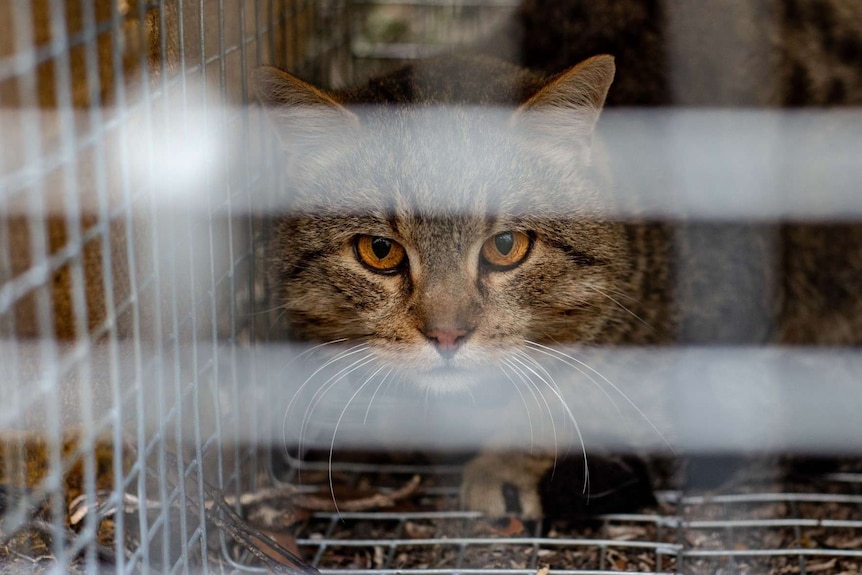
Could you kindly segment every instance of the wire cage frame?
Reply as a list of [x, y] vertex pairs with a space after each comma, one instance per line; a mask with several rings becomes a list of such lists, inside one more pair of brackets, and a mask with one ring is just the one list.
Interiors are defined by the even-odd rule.
[[[379, 490], [394, 489], [392, 475], [422, 472], [427, 482], [417, 505], [401, 511], [322, 511], [314, 513], [295, 541], [322, 573], [533, 573], [545, 571], [577, 574], [622, 572], [673, 573], [780, 573], [853, 572], [860, 558], [855, 541], [860, 526], [858, 473], [823, 475], [815, 485], [798, 484], [778, 486], [774, 483], [730, 487], [722, 491], [687, 493], [683, 488], [657, 492], [657, 506], [638, 513], [601, 515], [584, 524], [495, 523], [474, 512], [457, 509], [459, 469], [454, 466], [402, 469], [378, 465], [371, 471], [384, 474]], [[337, 472], [369, 473], [369, 465], [340, 465]]]
[[[265, 424], [236, 409], [260, 368], [243, 360], [252, 343], [269, 330], [257, 243], [263, 225], [255, 198], [272, 188], [267, 169], [256, 169], [256, 161], [272, 162], [260, 137], [249, 71], [262, 64], [279, 65], [323, 86], [344, 86], [409, 60], [439, 54], [476, 40], [513, 12], [515, 1], [247, 0], [40, 0], [0, 4], [0, 366], [6, 373], [0, 391], [0, 572], [56, 570], [72, 572], [149, 572], [300, 570], [293, 553], [325, 573], [606, 573], [624, 571], [659, 573], [857, 573], [862, 567], [862, 476], [856, 463], [791, 487], [768, 482], [703, 494], [670, 487], [657, 493], [657, 505], [641, 513], [600, 516], [586, 525], [499, 524], [458, 508], [458, 465], [286, 461], [256, 444], [266, 444]], [[313, 502], [329, 499], [333, 472], [350, 489], [396, 499], [406, 492], [411, 502], [382, 510], [305, 510], [261, 531], [246, 530], [257, 492], [296, 488]], [[231, 162], [195, 185], [209, 189], [176, 207], [159, 193], [183, 186], [183, 177], [168, 161], [173, 153], [217, 137], [229, 140]]]
[[[49, 0], [7, 3], [0, 7], [0, 87], [2, 148], [0, 172], [0, 356], [4, 371], [0, 451], [3, 572], [50, 568], [93, 573], [110, 564], [118, 572], [206, 568], [209, 549], [204, 484], [229, 491], [256, 479], [257, 454], [231, 441], [246, 424], [219, 413], [219, 396], [246, 377], [230, 359], [250, 339], [255, 223], [249, 208], [253, 190], [265, 184], [241, 157], [210, 186], [201, 210], [161, 204], [160, 188], [178, 185], [160, 178], [173, 169], [165, 162], [196, 126], [198, 137], [229, 129], [239, 149], [251, 153], [255, 142], [249, 70], [266, 63], [296, 70], [322, 83], [347, 74], [350, 62], [342, 2]], [[156, 499], [161, 509], [147, 507]]]

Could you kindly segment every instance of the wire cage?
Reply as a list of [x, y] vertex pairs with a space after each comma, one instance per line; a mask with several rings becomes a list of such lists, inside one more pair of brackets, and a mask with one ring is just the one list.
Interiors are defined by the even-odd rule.
[[[656, 503], [641, 513], [604, 515], [582, 524], [500, 523], [458, 508], [460, 458], [374, 457], [349, 453], [335, 460], [268, 448], [285, 408], [263, 372], [282, 357], [258, 357], [256, 345], [273, 333], [259, 242], [267, 223], [260, 200], [272, 191], [273, 158], [266, 148], [249, 78], [253, 68], [271, 63], [326, 87], [343, 87], [403, 63], [481, 42], [517, 10], [515, 0], [42, 0], [0, 3], [0, 366], [0, 572], [134, 572], [247, 571], [377, 573], [602, 573], [624, 571], [659, 573], [856, 573], [862, 571], [862, 472], [853, 461], [787, 484], [770, 475], [703, 494], [669, 483], [658, 490]], [[219, 166], [206, 160], [213, 144]]]
[[[252, 376], [234, 361], [237, 350], [248, 346], [252, 324], [254, 223], [249, 199], [265, 182], [247, 161], [255, 146], [254, 116], [245, 105], [254, 99], [248, 72], [263, 62], [297, 70], [321, 82], [347, 76], [350, 64], [344, 2], [154, 2], [117, 0], [6, 2], [0, 9], [0, 87], [2, 147], [0, 175], [0, 343], [3, 371], [0, 458], [3, 572], [49, 569], [94, 572], [109, 564], [118, 572], [206, 568], [209, 532], [205, 515], [204, 484], [229, 491], [256, 479], [257, 453], [232, 440], [255, 426], [220, 411], [219, 394], [239, 392], [237, 383]], [[207, 183], [199, 205], [165, 200], [164, 190], [181, 191], [184, 167], [170, 164], [174, 153], [187, 157], [191, 137], [195, 146], [229, 132], [235, 146], [232, 163]], [[161, 511], [148, 509], [148, 501], [160, 501]]]

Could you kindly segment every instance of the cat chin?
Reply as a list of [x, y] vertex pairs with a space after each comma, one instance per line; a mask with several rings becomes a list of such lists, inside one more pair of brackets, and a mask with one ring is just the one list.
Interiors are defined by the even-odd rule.
[[417, 371], [407, 376], [408, 380], [422, 390], [434, 394], [446, 394], [462, 392], [474, 388], [487, 378], [486, 370], [475, 370], [444, 367], [428, 370]]

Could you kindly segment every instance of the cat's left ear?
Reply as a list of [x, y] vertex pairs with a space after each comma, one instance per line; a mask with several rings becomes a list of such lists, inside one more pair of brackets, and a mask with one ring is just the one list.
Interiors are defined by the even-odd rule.
[[285, 148], [292, 152], [307, 152], [345, 140], [345, 136], [358, 127], [359, 123], [358, 117], [340, 104], [334, 96], [290, 74], [273, 67], [264, 66], [255, 70], [253, 76], [257, 94], [270, 119], [270, 123]]
[[608, 55], [599, 55], [588, 59], [556, 76], [521, 105], [512, 117], [513, 125], [526, 131], [536, 143], [549, 146], [553, 152], [568, 154], [575, 153], [588, 162], [593, 133], [615, 73], [614, 57]]

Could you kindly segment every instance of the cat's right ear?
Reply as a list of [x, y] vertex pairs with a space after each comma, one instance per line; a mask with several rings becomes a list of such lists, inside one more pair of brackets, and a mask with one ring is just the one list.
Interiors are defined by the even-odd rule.
[[556, 76], [518, 108], [512, 119], [513, 124], [521, 128], [537, 145], [546, 147], [550, 153], [566, 158], [574, 153], [576, 158], [583, 162], [589, 163], [592, 138], [594, 130], [615, 74], [614, 57], [607, 55], [599, 55], [588, 59]]
[[329, 94], [290, 74], [273, 67], [260, 67], [253, 72], [253, 80], [259, 100], [263, 105], [282, 144], [291, 151], [310, 150], [325, 144], [332, 138], [343, 139], [345, 132], [359, 127], [359, 118], [341, 105]]

